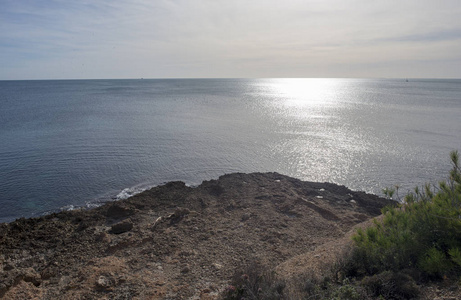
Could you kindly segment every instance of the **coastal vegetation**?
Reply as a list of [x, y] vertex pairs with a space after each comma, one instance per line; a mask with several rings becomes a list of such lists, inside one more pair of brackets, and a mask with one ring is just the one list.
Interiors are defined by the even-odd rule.
[[450, 155], [453, 166], [448, 179], [439, 183], [438, 187], [431, 187], [428, 183], [423, 190], [416, 188], [414, 192], [407, 194], [400, 205], [396, 207], [384, 207], [382, 221], [375, 221], [374, 225], [364, 230], [359, 229], [353, 237], [356, 247], [352, 254], [351, 264], [346, 267], [347, 275], [372, 275], [387, 271], [396, 272], [407, 269], [412, 269], [419, 272], [424, 279], [436, 279], [461, 275], [461, 178], [458, 152], [453, 151]]
[[[390, 198], [397, 194], [399, 205], [389, 206], [382, 209], [383, 217], [374, 220], [373, 225], [364, 229], [359, 228], [352, 238], [353, 246], [322, 279], [311, 277], [298, 284], [302, 286], [303, 299], [414, 299], [420, 295], [420, 284], [432, 282], [444, 282], [458, 288], [461, 281], [461, 173], [458, 152], [454, 151], [450, 153], [452, 168], [447, 179], [434, 186], [427, 184], [421, 189], [417, 188], [402, 199], [398, 197], [397, 189], [386, 189], [382, 191]], [[242, 296], [246, 299], [263, 299], [257, 295], [258, 289], [249, 289], [248, 282], [264, 282], [264, 286], [275, 286], [267, 283], [267, 271], [251, 278], [241, 276], [233, 282], [236, 286], [224, 296], [228, 299], [238, 299]], [[284, 284], [276, 283], [278, 299], [291, 299], [290, 292], [283, 289]]]

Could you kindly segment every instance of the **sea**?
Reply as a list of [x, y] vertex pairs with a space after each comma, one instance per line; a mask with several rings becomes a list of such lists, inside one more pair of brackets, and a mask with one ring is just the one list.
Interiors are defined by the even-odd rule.
[[183, 181], [191, 187], [232, 172], [277, 172], [307, 181], [331, 182], [382, 196], [382, 188], [398, 186], [400, 195], [426, 183], [434, 184], [447, 178], [450, 167], [449, 151], [461, 149], [461, 79], [309, 79], [164, 79], [0, 81], [0, 222], [9, 222], [21, 217], [34, 217], [53, 212], [84, 207], [94, 207], [106, 202], [126, 198], [145, 189], [171, 181]]

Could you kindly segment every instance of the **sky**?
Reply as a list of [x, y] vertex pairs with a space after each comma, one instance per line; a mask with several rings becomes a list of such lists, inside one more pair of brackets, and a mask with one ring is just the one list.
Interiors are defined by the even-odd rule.
[[0, 80], [43, 79], [151, 78], [208, 78], [333, 77], [369, 78], [461, 78], [461, 1], [431, 0], [399, 1], [325, 0], [168, 0], [0, 0]]

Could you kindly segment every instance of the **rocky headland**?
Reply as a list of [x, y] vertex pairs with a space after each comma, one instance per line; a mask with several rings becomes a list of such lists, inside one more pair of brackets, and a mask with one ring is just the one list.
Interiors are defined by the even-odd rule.
[[32, 219], [20, 219], [8, 224], [0, 224], [0, 298], [9, 299], [216, 299], [228, 284], [236, 268], [257, 261], [275, 270], [278, 276], [288, 281], [307, 271], [321, 273], [323, 265], [336, 260], [348, 243], [351, 229], [379, 215], [382, 207], [393, 202], [377, 196], [351, 190], [334, 184], [306, 182], [275, 173], [263, 173], [243, 174], [237, 173], [222, 176], [217, 180], [204, 181], [200, 186], [192, 188], [181, 182], [172, 182], [153, 188], [126, 200], [108, 203], [95, 209], [67, 211]]

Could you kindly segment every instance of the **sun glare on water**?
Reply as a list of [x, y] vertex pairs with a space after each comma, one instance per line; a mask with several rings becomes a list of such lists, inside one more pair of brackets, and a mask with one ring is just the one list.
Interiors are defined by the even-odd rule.
[[324, 78], [291, 78], [289, 79], [275, 79], [271, 84], [271, 88], [276, 95], [283, 99], [283, 104], [288, 107], [295, 107], [299, 108], [334, 105], [334, 103], [337, 98], [338, 91], [342, 82], [336, 79]]
[[273, 128], [276, 136], [274, 144], [271, 149], [275, 156], [291, 157], [281, 169], [285, 168], [287, 173], [294, 174], [298, 177], [306, 180], [321, 181], [344, 182], [351, 171], [359, 167], [353, 157], [359, 152], [366, 151], [369, 143], [353, 130], [353, 120], [349, 120], [345, 115], [348, 111], [347, 104], [347, 95], [350, 84], [349, 80], [322, 78], [296, 78], [294, 79], [276, 79], [266, 82], [265, 86], [272, 98], [270, 110], [271, 115], [277, 116], [276, 121], [277, 127]]

